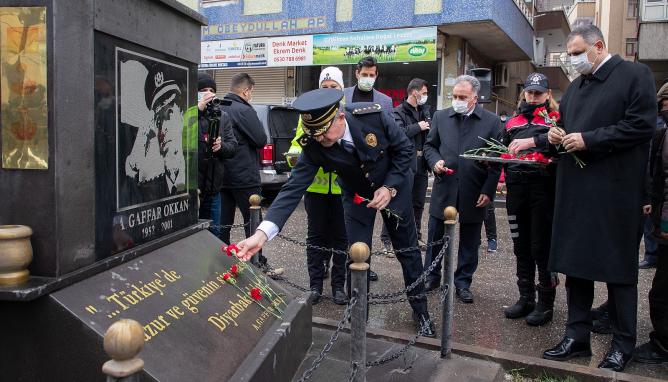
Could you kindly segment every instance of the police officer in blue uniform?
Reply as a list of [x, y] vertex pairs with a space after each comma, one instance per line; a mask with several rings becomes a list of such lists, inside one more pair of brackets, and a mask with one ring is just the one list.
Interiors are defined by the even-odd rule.
[[[371, 248], [374, 222], [377, 210], [388, 208], [399, 215], [401, 219], [381, 214], [386, 225], [394, 248], [416, 248], [412, 251], [397, 253], [397, 258], [401, 263], [405, 285], [411, 285], [423, 272], [412, 208], [413, 148], [405, 133], [397, 126], [389, 113], [381, 111], [380, 105], [372, 103], [357, 103], [347, 104], [344, 111], [340, 102], [344, 93], [336, 89], [317, 89], [304, 94], [294, 101], [293, 107], [300, 111], [305, 134], [299, 139], [303, 149], [289, 180], [284, 186], [271, 206], [255, 234], [238, 244], [240, 258], [247, 260], [280, 231], [298, 204], [321, 166], [324, 171], [337, 173], [342, 192], [346, 230], [349, 243], [364, 242]], [[418, 330], [422, 330], [424, 336], [435, 337], [434, 327], [429, 317], [426, 297], [409, 300], [413, 310], [413, 318]], [[422, 294], [425, 290], [423, 284], [419, 284], [408, 295]], [[356, 193], [367, 199], [368, 203], [355, 204], [353, 200]]]

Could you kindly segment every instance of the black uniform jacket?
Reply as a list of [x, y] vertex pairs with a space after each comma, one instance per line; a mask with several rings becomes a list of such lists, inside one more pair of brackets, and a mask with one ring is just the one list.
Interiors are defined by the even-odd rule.
[[441, 159], [445, 161], [445, 166], [456, 171], [453, 175], [440, 174], [435, 177], [431, 197], [429, 214], [438, 219], [444, 220], [444, 209], [449, 206], [455, 206], [459, 212], [459, 222], [464, 223], [479, 223], [483, 221], [486, 208], [479, 208], [475, 206], [480, 194], [485, 194], [493, 200], [501, 171], [500, 166], [482, 164], [478, 162], [458, 157], [469, 149], [487, 147], [486, 143], [480, 138], [500, 140], [503, 132], [500, 119], [494, 114], [483, 109], [482, 105], [476, 105], [471, 115], [467, 117], [456, 113], [452, 108], [438, 111], [434, 114], [425, 146], [425, 155], [431, 169]]
[[238, 145], [238, 150], [232, 158], [225, 159], [224, 163], [225, 177], [223, 183], [223, 188], [237, 189], [242, 188], [256, 187], [261, 185], [259, 170], [259, 162], [258, 149], [261, 149], [266, 144], [268, 139], [262, 124], [252, 106], [236, 94], [230, 93], [225, 96], [225, 99], [232, 101], [231, 105], [223, 105], [221, 109], [228, 113], [233, 123], [233, 129]]
[[[404, 189], [408, 181], [412, 184], [413, 172], [411, 168], [413, 161], [412, 145], [402, 130], [396, 125], [392, 116], [373, 103], [355, 103], [346, 105], [346, 119], [355, 147], [354, 153], [348, 153], [339, 143], [327, 148], [306, 136], [299, 138], [304, 150], [292, 171], [290, 179], [284, 186], [268, 210], [265, 220], [272, 222], [281, 229], [298, 204], [307, 188], [311, 185], [319, 167], [323, 168], [325, 172], [336, 172], [344, 195], [344, 202], [350, 202], [355, 193], [369, 199], [373, 199], [373, 193], [382, 186], [397, 189]], [[358, 209], [350, 209], [353, 218]]]
[[238, 145], [232, 129], [232, 123], [228, 114], [223, 111], [220, 117], [219, 129], [218, 133], [221, 139], [221, 149], [214, 153], [209, 151], [211, 141], [216, 137], [209, 137], [209, 120], [204, 117], [204, 113], [200, 111], [198, 120], [199, 126], [198, 151], [198, 187], [203, 194], [208, 195], [218, 193], [222, 187], [224, 176], [224, 159], [233, 157], [237, 150]]
[[417, 174], [427, 175], [429, 171], [429, 166], [424, 156], [424, 144], [429, 130], [422, 131], [418, 123], [421, 121], [430, 121], [431, 119], [428, 105], [419, 105], [417, 109], [404, 100], [402, 103], [393, 110], [396, 122], [405, 132], [408, 137], [412, 142], [414, 147], [415, 169]]

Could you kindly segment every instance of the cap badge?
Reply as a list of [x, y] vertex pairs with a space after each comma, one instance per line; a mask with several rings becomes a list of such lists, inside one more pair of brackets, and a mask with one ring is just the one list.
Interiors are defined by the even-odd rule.
[[162, 72], [157, 72], [154, 77], [154, 82], [156, 87], [159, 87], [164, 81], [164, 76]]
[[540, 83], [541, 77], [537, 75], [534, 75], [531, 80], [531, 84], [534, 85], [538, 85]]
[[376, 147], [377, 145], [377, 138], [374, 133], [370, 133], [365, 136], [365, 140], [368, 146], [372, 147]]
[[312, 115], [310, 114], [302, 114], [302, 120], [306, 122], [311, 121], [312, 119]]

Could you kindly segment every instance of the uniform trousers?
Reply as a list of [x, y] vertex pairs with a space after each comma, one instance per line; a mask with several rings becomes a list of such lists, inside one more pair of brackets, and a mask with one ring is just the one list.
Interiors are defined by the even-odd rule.
[[657, 266], [649, 295], [650, 318], [654, 329], [650, 334], [650, 338], [654, 341], [658, 342], [664, 349], [668, 348], [668, 245], [659, 245], [658, 253]]
[[[307, 215], [308, 226], [307, 233], [307, 243], [310, 245], [347, 251], [348, 244], [345, 227], [343, 207], [341, 195], [306, 192], [304, 196], [304, 204]], [[317, 290], [322, 293], [326, 262], [328, 256], [332, 257], [331, 284], [332, 290], [344, 290], [346, 273], [346, 255], [333, 253], [312, 248], [306, 248], [310, 289]]]

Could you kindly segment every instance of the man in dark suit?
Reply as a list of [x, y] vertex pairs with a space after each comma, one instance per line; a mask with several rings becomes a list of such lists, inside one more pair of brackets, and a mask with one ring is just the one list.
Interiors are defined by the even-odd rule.
[[[250, 259], [252, 255], [261, 249], [264, 243], [274, 237], [283, 226], [298, 204], [321, 166], [325, 172], [336, 172], [342, 191], [346, 229], [349, 243], [364, 242], [371, 248], [373, 228], [377, 210], [389, 208], [402, 219], [382, 214], [393, 244], [397, 248], [415, 247], [415, 250], [397, 254], [397, 259], [401, 262], [406, 287], [416, 281], [423, 271], [411, 205], [412, 173], [412, 146], [405, 134], [396, 124], [389, 113], [381, 111], [380, 105], [371, 103], [347, 104], [344, 112], [340, 103], [344, 93], [335, 89], [319, 89], [303, 94], [293, 103], [293, 107], [301, 112], [304, 134], [300, 139], [303, 150], [293, 170], [290, 178], [268, 210], [265, 221], [261, 223], [254, 235], [238, 244], [240, 251], [237, 255], [244, 260]], [[426, 336], [435, 337], [434, 327], [429, 318], [426, 297], [410, 299], [417, 328]], [[408, 295], [412, 296], [424, 292], [424, 284], [419, 284]], [[371, 201], [359, 204], [353, 201], [356, 193]]]
[[[473, 303], [473, 295], [470, 290], [473, 275], [477, 267], [482, 225], [486, 212], [486, 207], [492, 202], [500, 175], [500, 168], [458, 157], [468, 150], [485, 147], [486, 143], [482, 139], [500, 139], [503, 131], [499, 118], [494, 114], [483, 109], [477, 102], [477, 95], [481, 84], [475, 77], [464, 75], [457, 78], [453, 90], [452, 107], [435, 113], [433, 117], [429, 134], [425, 143], [425, 156], [430, 167], [436, 175], [431, 196], [428, 229], [428, 241], [432, 242], [441, 239], [444, 233], [444, 208], [448, 206], [456, 206], [459, 212], [460, 231], [458, 259], [455, 274], [456, 295], [464, 303]], [[440, 286], [441, 268], [439, 263], [428, 279], [425, 289], [432, 290]], [[425, 267], [430, 264], [440, 251], [442, 244], [428, 248], [425, 260]]]
[[548, 140], [554, 146], [575, 154], [587, 165], [583, 167], [577, 166], [572, 155], [562, 155], [557, 165], [556, 188], [552, 240], [548, 266], [550, 271], [566, 274], [568, 317], [564, 338], [559, 344], [543, 353], [544, 358], [560, 361], [580, 356], [590, 356], [591, 307], [593, 302], [595, 281], [606, 282], [608, 293], [608, 312], [612, 325], [613, 339], [609, 350], [598, 368], [622, 371], [630, 359], [635, 346], [637, 322], [638, 243], [645, 199], [644, 177], [648, 160], [649, 144], [654, 132], [657, 109], [653, 76], [647, 67], [609, 54], [601, 31], [592, 24], [575, 28], [568, 37], [567, 50], [574, 68], [582, 75], [571, 83], [561, 100], [560, 111], [563, 128], [552, 128], [548, 133]]

